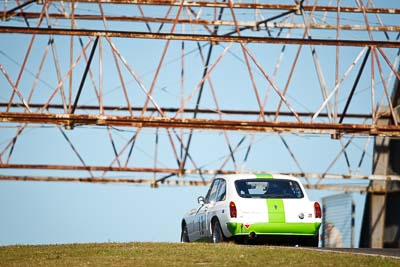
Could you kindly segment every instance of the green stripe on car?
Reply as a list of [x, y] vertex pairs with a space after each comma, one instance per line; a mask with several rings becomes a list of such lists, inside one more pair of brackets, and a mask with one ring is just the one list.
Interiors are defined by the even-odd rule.
[[268, 212], [269, 223], [286, 223], [285, 214], [284, 204], [282, 199], [268, 199], [266, 200], [267, 204]]
[[[267, 202], [268, 214], [269, 222], [272, 223], [284, 223], [286, 222], [284, 204], [282, 199], [267, 199], [266, 202]], [[258, 178], [271, 179], [274, 177], [270, 174], [256, 174], [257, 179]]]
[[256, 178], [272, 178], [274, 177], [270, 174], [256, 174]]

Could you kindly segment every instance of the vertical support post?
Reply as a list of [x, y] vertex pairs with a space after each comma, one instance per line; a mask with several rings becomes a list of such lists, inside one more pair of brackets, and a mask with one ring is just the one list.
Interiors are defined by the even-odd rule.
[[372, 189], [370, 205], [371, 210], [370, 219], [370, 237], [371, 235], [370, 246], [372, 248], [384, 248], [384, 232], [385, 228], [386, 206], [386, 193], [383, 192], [386, 191], [386, 181], [372, 181]]
[[354, 240], [355, 234], [354, 235], [355, 231], [355, 213], [356, 207], [354, 201], [352, 202], [351, 219], [351, 248], [354, 248], [355, 246]]
[[[367, 216], [365, 218], [364, 227], [368, 227], [364, 231], [364, 246], [375, 248], [384, 248], [384, 234], [386, 211], [386, 181], [371, 181], [370, 188], [366, 203]], [[388, 154], [389, 150], [388, 146], [389, 142], [389, 138], [385, 137], [376, 137], [375, 139], [373, 161], [373, 173], [376, 174], [386, 175], [388, 172]], [[389, 124], [389, 119], [379, 119], [377, 122], [378, 125], [385, 125]]]
[[[395, 181], [372, 181], [367, 198], [363, 226], [360, 243], [361, 247], [381, 248], [385, 247], [400, 248], [400, 216], [398, 212], [398, 205], [400, 198], [400, 183]], [[375, 140], [373, 162], [373, 173], [383, 175], [400, 175], [400, 155], [398, 152], [400, 148], [400, 141], [389, 137], [376, 137]], [[391, 101], [392, 105], [397, 106], [400, 102], [400, 84], [397, 80], [394, 87]], [[378, 119], [377, 125], [390, 125], [391, 119]], [[382, 112], [388, 112], [390, 107], [386, 107]]]
[[327, 246], [325, 238], [326, 234], [326, 226], [327, 224], [325, 215], [326, 213], [326, 206], [324, 202], [322, 206], [322, 211], [324, 216], [322, 216], [322, 230], [321, 234], [322, 238], [320, 239], [321, 245], [321, 247], [325, 247]]

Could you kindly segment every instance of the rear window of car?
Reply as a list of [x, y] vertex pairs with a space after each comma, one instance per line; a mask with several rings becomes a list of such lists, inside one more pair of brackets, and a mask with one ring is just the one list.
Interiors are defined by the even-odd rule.
[[305, 197], [300, 186], [297, 181], [282, 179], [244, 179], [235, 181], [236, 190], [239, 196], [245, 198], [294, 198], [296, 199]]

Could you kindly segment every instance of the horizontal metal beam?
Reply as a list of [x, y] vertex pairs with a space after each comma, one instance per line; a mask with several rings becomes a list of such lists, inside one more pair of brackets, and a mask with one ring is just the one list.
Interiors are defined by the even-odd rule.
[[302, 185], [307, 189], [322, 190], [327, 190], [336, 191], [334, 190], [341, 191], [349, 191], [362, 192], [369, 191], [369, 190], [367, 186], [363, 186], [351, 185], [352, 184], [347, 185], [343, 185], [323, 184], [317, 184], [315, 185], [307, 184]]
[[390, 41], [357, 40], [345, 40], [323, 39], [311, 39], [289, 38], [262, 37], [246, 36], [211, 35], [167, 33], [134, 32], [122, 31], [89, 30], [83, 29], [70, 29], [40, 28], [18, 27], [10, 27], [0, 26], [0, 33], [21, 34], [55, 35], [89, 36], [111, 37], [124, 38], [154, 39], [177, 40], [199, 41], [214, 42], [252, 43], [273, 44], [285, 44], [308, 45], [333, 46], [343, 46], [360, 47], [371, 46], [391, 48], [400, 48], [400, 42]]
[[[150, 173], [175, 173], [177, 174], [181, 172], [179, 169], [167, 168], [154, 168], [132, 167], [124, 167], [102, 166], [93, 166], [71, 165], [59, 165], [37, 164], [0, 164], [0, 169], [29, 169], [52, 170], [56, 170], [79, 171], [100, 171], [105, 172], [103, 171], [116, 172], [127, 172]], [[198, 173], [194, 170], [190, 170], [189, 173]]]
[[[246, 174], [251, 173], [255, 174], [270, 173], [269, 171], [243, 171], [221, 170], [197, 169], [185, 169], [185, 170], [169, 168], [154, 168], [132, 167], [91, 166], [73, 165], [59, 165], [37, 164], [0, 164], [0, 169], [24, 169], [47, 170], [83, 171], [98, 171], [121, 172], [151, 173], [172, 173], [180, 176], [197, 174], [201, 173], [205, 175], [216, 175], [239, 174]], [[329, 179], [341, 179], [348, 180], [352, 179], [361, 180], [377, 180], [396, 181], [400, 181], [400, 176], [396, 175], [381, 175], [343, 174], [323, 173], [325, 174], [317, 173], [306, 173], [284, 172], [280, 174], [290, 175], [295, 177], [302, 178]]]
[[[47, 170], [83, 171], [96, 171], [121, 172], [144, 173], [171, 173], [180, 176], [197, 174], [210, 175], [248, 174], [251, 173], [256, 174], [271, 173], [268, 171], [245, 171], [202, 169], [186, 169], [184, 170], [171, 168], [129, 167], [105, 166], [93, 166], [71, 165], [59, 165], [37, 164], [0, 164], [0, 169], [24, 169]], [[364, 180], [377, 180], [396, 181], [400, 181], [400, 176], [394, 175], [371, 175], [353, 174], [311, 173], [304, 173], [284, 172], [280, 174], [289, 175], [300, 178], [332, 179], [342, 179], [347, 180], [351, 179]]]
[[[210, 109], [194, 109], [186, 108], [181, 113], [187, 114], [191, 114], [195, 112], [202, 114], [215, 114], [234, 115], [241, 115], [245, 116], [247, 115], [254, 116], [260, 115], [260, 111], [254, 110], [240, 110], [222, 109], [218, 111]], [[372, 114], [352, 113], [346, 113], [346, 118], [357, 119], [372, 119]], [[128, 112], [129, 108], [125, 106], [104, 106], [101, 108], [105, 111], [124, 112]], [[85, 110], [100, 111], [100, 107], [97, 105], [77, 105], [76, 110]], [[4, 102], [0, 103], [0, 107], [20, 108], [25, 109], [25, 105], [14, 103], [10, 105]], [[46, 106], [48, 110], [63, 110], [64, 106], [61, 104], [50, 104]], [[180, 108], [164, 107], [160, 107], [164, 113], [176, 113]], [[312, 118], [315, 114], [311, 112], [297, 112], [299, 117], [303, 117]], [[380, 112], [377, 116], [383, 119], [389, 119], [392, 117], [389, 112]], [[28, 105], [32, 109], [38, 109], [42, 108], [46, 105], [44, 104], [33, 103]], [[293, 113], [284, 111], [279, 112], [279, 117], [294, 117]], [[264, 111], [264, 116], [275, 116], [276, 111]], [[131, 107], [132, 112], [141, 112], [143, 109], [143, 107]], [[159, 111], [155, 108], [148, 106], [147, 111], [151, 113]], [[328, 117], [328, 113], [320, 113], [318, 117]], [[339, 117], [343, 114], [339, 113], [338, 116]]]
[[30, 123], [41, 124], [50, 124], [71, 126], [76, 125], [118, 126], [145, 128], [179, 128], [207, 130], [226, 130], [256, 132], [266, 132], [317, 134], [351, 134], [371, 136], [400, 136], [400, 126], [388, 125], [352, 124], [318, 123], [290, 122], [279, 122], [240, 120], [191, 119], [187, 118], [136, 117], [126, 116], [113, 116], [86, 114], [54, 114], [32, 113], [20, 113], [0, 112], [0, 122]]
[[[212, 1], [185, 1], [182, 3], [181, 1], [165, 0], [63, 0], [63, 2], [87, 3], [118, 4], [129, 4], [152, 5], [174, 6], [195, 7], [220, 8], [229, 8], [231, 7], [235, 9], [258, 9], [281, 10], [299, 10], [299, 5], [279, 4], [258, 3], [250, 2], [233, 3]], [[306, 11], [337, 12], [337, 6], [317, 6], [305, 5], [301, 7]], [[365, 13], [400, 14], [400, 9], [396, 8], [365, 8]], [[363, 9], [358, 7], [342, 6], [340, 8], [340, 12], [362, 13]], [[53, 0], [50, 2], [61, 2], [62, 0]], [[44, 0], [44, 2], [48, 2], [48, 0]]]
[[[232, 27], [237, 26], [252, 27], [255, 29], [269, 28], [268, 29], [278, 28], [299, 29], [304, 29], [306, 25], [299, 23], [275, 22], [267, 22], [262, 24], [263, 27], [257, 26], [258, 22], [250, 21], [239, 21], [217, 20], [193, 19], [186, 19], [164, 18], [152, 17], [130, 16], [125, 16], [105, 15], [104, 18], [108, 21], [140, 22], [151, 23], [171, 23], [199, 25], [220, 26], [227, 26]], [[306, 27], [313, 29], [336, 30], [338, 29], [343, 30], [348, 30], [365, 31], [369, 30], [373, 31], [400, 32], [400, 26], [394, 25], [384, 25], [380, 26], [372, 25], [367, 26], [363, 25], [343, 25], [315, 23], [311, 23]], [[74, 14], [74, 20], [103, 20], [103, 16], [99, 15], [85, 14]], [[14, 14], [15, 17], [22, 17], [26, 19], [35, 19], [40, 17], [42, 13], [34, 12], [23, 12]], [[52, 18], [59, 19], [69, 20], [72, 18], [64, 14], [54, 13], [49, 13], [48, 16]]]
[[209, 185], [209, 182], [198, 181], [188, 180], [166, 180], [161, 182], [157, 182], [152, 179], [141, 178], [137, 179], [132, 179], [110, 178], [96, 178], [89, 177], [85, 178], [77, 177], [62, 177], [40, 176], [8, 176], [0, 175], [0, 181], [21, 181], [40, 182], [59, 182], [92, 183], [98, 183], [102, 184], [113, 183], [141, 184], [148, 184], [154, 187], [158, 187], [161, 183], [162, 185], [185, 186], [205, 186]]
[[[37, 164], [0, 164], [0, 169], [21, 169], [44, 170], [54, 170], [77, 171], [96, 171], [121, 172], [144, 173], [172, 173], [178, 176], [191, 175], [200, 173], [204, 175], [217, 175], [240, 174], [247, 174], [251, 173], [256, 174], [271, 173], [268, 171], [243, 171], [221, 170], [197, 169], [185, 169], [185, 170], [169, 168], [154, 168], [132, 167], [91, 166], [73, 165], [59, 165]], [[289, 175], [300, 178], [328, 179], [361, 180], [370, 180], [393, 181], [400, 181], [400, 176], [396, 175], [378, 175], [374, 174], [370, 175], [354, 174], [314, 173], [283, 172], [282, 174]]]
[[[204, 181], [181, 179], [173, 180], [169, 179], [158, 182], [156, 180], [147, 178], [112, 178], [90, 177], [66, 177], [44, 176], [24, 176], [4, 175], [0, 175], [0, 181], [7, 181], [30, 182], [63, 182], [86, 183], [99, 183], [103, 184], [114, 183], [137, 184], [148, 184], [155, 188], [161, 185], [176, 186], [209, 186], [211, 181]], [[367, 185], [365, 186], [361, 185], [347, 184], [304, 184], [305, 189], [322, 190], [332, 190], [349, 191], [366, 192], [364, 191], [373, 192], [382, 192], [381, 188], [377, 191]]]

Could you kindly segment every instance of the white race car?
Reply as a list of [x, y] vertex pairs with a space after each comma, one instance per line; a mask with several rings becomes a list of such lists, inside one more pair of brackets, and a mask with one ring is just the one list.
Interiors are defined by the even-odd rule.
[[229, 175], [218, 177], [213, 180], [206, 196], [198, 198], [199, 207], [188, 212], [181, 221], [181, 242], [206, 241], [211, 241], [215, 243], [231, 240], [247, 243], [260, 241], [272, 243], [279, 242], [307, 246], [318, 246], [322, 213], [320, 203], [309, 200], [303, 187], [299, 180], [291, 176], [276, 174], [264, 174], [260, 175], [248, 174], [241, 175]]

